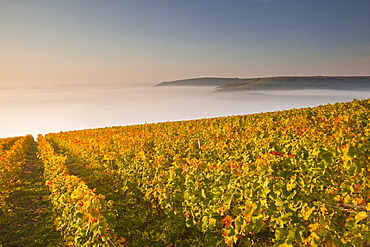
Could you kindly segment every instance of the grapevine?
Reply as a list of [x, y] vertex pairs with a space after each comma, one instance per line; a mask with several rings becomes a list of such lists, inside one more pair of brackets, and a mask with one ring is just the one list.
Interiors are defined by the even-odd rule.
[[[46, 134], [46, 139], [51, 141], [84, 164], [88, 172], [101, 181], [110, 181], [109, 185], [101, 184], [121, 195], [121, 200], [141, 203], [146, 211], [141, 214], [159, 219], [164, 227], [156, 231], [164, 233], [167, 243], [175, 244], [192, 238], [205, 245], [234, 246], [239, 244], [250, 245], [261, 243], [261, 236], [268, 236], [275, 246], [299, 246], [303, 245], [320, 246], [360, 246], [369, 241], [370, 186], [369, 181], [370, 99], [308, 108], [242, 116], [117, 127]], [[130, 219], [141, 215], [128, 215], [129, 211], [119, 217]]]

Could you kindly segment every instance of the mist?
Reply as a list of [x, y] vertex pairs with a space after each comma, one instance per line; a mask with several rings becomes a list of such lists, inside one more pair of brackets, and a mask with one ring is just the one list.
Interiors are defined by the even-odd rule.
[[46, 85], [32, 86], [24, 86], [10, 85], [0, 88], [0, 138], [30, 134], [34, 135], [55, 132], [103, 127], [195, 119], [248, 114], [306, 107], [312, 107], [324, 104], [350, 101], [354, 99], [370, 98], [370, 91], [339, 91], [317, 90], [283, 91], [252, 91], [216, 92], [214, 87], [190, 87], [182, 86], [156, 87], [152, 85], [126, 86], [114, 85], [68, 85], [50, 86]]

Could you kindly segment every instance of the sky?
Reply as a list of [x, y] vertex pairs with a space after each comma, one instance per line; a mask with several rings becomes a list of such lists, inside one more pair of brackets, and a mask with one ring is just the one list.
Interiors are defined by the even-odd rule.
[[91, 0], [67, 1], [45, 0], [0, 0], [0, 86], [46, 84], [50, 85], [81, 84], [131, 84], [154, 83], [179, 79], [210, 76], [219, 77], [237, 77], [244, 78], [291, 75], [370, 75], [370, 0], [236, 0], [232, 1], [210, 0], [124, 0]]

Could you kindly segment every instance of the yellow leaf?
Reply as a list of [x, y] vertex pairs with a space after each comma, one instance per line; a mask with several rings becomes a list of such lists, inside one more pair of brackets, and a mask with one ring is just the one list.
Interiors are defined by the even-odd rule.
[[304, 212], [303, 216], [304, 220], [308, 220], [309, 217], [312, 213], [314, 209], [315, 211], [315, 207], [313, 207], [308, 210]]
[[368, 217], [368, 214], [364, 211], [363, 211], [359, 213], [355, 216], [355, 220], [356, 220], [355, 222], [357, 223], [362, 220]]

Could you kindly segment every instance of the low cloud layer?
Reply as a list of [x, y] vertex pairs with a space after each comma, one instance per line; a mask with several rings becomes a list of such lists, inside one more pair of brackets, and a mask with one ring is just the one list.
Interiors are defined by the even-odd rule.
[[354, 99], [370, 98], [370, 92], [344, 91], [307, 90], [302, 91], [226, 92], [214, 92], [214, 88], [208, 87], [155, 87], [150, 85], [131, 87], [124, 87], [116, 85], [102, 86], [76, 86], [66, 85], [55, 87], [48, 86], [28, 87], [4, 87], [0, 89], [0, 138], [4, 137], [31, 134], [35, 136], [39, 133], [43, 134], [69, 130], [136, 124], [182, 120], [247, 114], [305, 107], [311, 107], [323, 104], [350, 101]]

